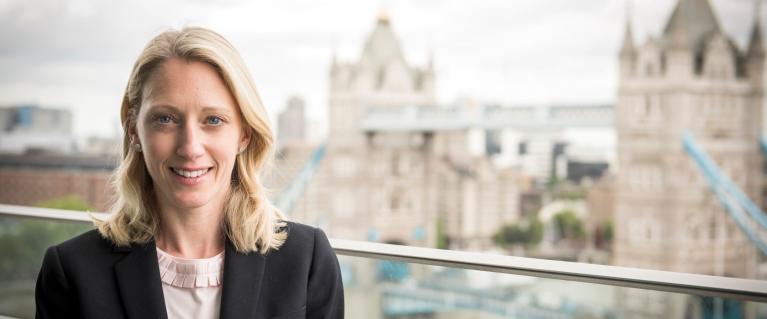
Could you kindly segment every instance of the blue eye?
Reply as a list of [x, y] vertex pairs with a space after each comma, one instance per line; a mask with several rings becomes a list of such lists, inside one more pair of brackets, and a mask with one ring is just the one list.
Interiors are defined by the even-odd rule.
[[172, 122], [172, 118], [170, 116], [164, 115], [162, 115], [157, 117], [157, 121], [161, 124], [167, 124]]
[[214, 116], [212, 116], [208, 118], [207, 123], [208, 124], [214, 125], [218, 125], [222, 124], [222, 120], [220, 117]]

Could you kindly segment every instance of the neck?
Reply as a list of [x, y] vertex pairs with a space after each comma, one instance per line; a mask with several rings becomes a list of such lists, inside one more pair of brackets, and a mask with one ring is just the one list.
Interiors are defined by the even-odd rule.
[[222, 228], [223, 218], [223, 205], [212, 205], [219, 206], [212, 210], [209, 206], [190, 209], [184, 209], [161, 207], [160, 211], [161, 219], [159, 231], [155, 238], [157, 247], [172, 255], [183, 258], [207, 258], [215, 256], [225, 249], [225, 235]]

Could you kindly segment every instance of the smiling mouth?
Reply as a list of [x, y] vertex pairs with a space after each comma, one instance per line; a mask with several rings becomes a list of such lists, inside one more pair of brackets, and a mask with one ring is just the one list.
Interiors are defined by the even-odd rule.
[[171, 171], [175, 174], [182, 177], [189, 178], [196, 178], [204, 175], [212, 169], [212, 167], [194, 170], [187, 170], [179, 168], [171, 167]]

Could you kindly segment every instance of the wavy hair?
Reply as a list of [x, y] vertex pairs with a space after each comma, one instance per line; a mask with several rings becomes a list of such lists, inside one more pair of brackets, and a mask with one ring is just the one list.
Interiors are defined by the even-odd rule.
[[236, 101], [242, 116], [244, 126], [250, 129], [251, 138], [245, 150], [237, 156], [232, 175], [232, 184], [226, 202], [222, 227], [227, 237], [238, 251], [244, 253], [256, 251], [264, 255], [271, 249], [278, 249], [288, 237], [283, 230], [286, 218], [266, 197], [266, 190], [260, 179], [261, 170], [273, 159], [274, 138], [266, 111], [244, 61], [233, 46], [218, 33], [204, 28], [188, 27], [181, 30], [169, 30], [158, 35], [149, 42], [139, 56], [133, 68], [123, 97], [120, 115], [124, 133], [122, 152], [122, 161], [112, 177], [112, 183], [116, 193], [116, 199], [111, 209], [112, 217], [105, 221], [95, 221], [101, 235], [119, 246], [127, 246], [133, 243], [145, 243], [153, 239], [160, 226], [159, 214], [154, 193], [152, 180], [146, 168], [142, 155], [131, 148], [130, 131], [134, 126], [143, 100], [142, 94], [144, 85], [153, 71], [167, 59], [176, 58], [208, 63], [220, 74]]

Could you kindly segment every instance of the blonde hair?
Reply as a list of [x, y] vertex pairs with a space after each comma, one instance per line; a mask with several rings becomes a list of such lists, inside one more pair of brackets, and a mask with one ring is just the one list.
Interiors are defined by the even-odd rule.
[[106, 221], [95, 221], [102, 236], [121, 246], [151, 241], [158, 230], [160, 222], [153, 190], [153, 185], [142, 156], [131, 148], [130, 130], [134, 127], [143, 98], [143, 87], [152, 72], [167, 59], [176, 58], [207, 63], [219, 73], [239, 106], [245, 127], [249, 128], [251, 137], [246, 149], [237, 157], [232, 176], [232, 185], [225, 206], [223, 228], [226, 235], [237, 251], [245, 253], [257, 251], [264, 254], [271, 249], [277, 249], [286, 241], [287, 233], [283, 231], [286, 218], [266, 197], [266, 191], [259, 177], [260, 172], [273, 158], [274, 139], [266, 111], [259, 97], [254, 83], [243, 60], [232, 45], [220, 35], [210, 30], [196, 27], [188, 27], [179, 31], [172, 30], [161, 33], [151, 40], [138, 57], [130, 76], [123, 98], [120, 114], [124, 132], [122, 160], [111, 180], [116, 191], [116, 199], [111, 211], [114, 215]]

